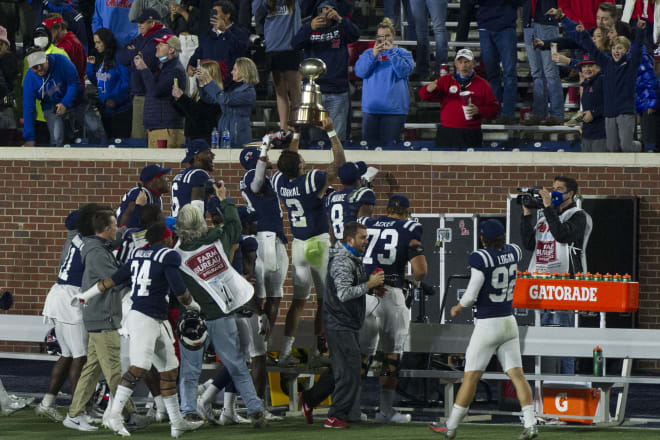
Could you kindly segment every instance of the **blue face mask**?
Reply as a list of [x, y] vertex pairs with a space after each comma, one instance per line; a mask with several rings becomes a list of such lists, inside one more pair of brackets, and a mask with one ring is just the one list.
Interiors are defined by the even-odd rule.
[[564, 195], [568, 193], [568, 191], [563, 193], [558, 191], [552, 191], [551, 196], [551, 204], [554, 206], [558, 207], [565, 201], [563, 197]]
[[163, 56], [158, 58], [161, 63], [166, 61], [168, 58], [168, 56]]

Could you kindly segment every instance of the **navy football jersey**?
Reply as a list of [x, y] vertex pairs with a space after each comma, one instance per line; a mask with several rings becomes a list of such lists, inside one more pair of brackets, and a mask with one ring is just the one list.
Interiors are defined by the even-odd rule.
[[[135, 202], [139, 194], [140, 190], [144, 190], [147, 196], [147, 204], [157, 204], [162, 208], [162, 200], [158, 197], [157, 197], [150, 191], [145, 187], [134, 187], [124, 194], [121, 201], [120, 207], [116, 211], [116, 217], [118, 222], [119, 222], [127, 207], [130, 202]], [[128, 222], [128, 218], [124, 220]], [[122, 227], [123, 225], [117, 225]]]
[[240, 183], [240, 190], [250, 212], [255, 212], [257, 217], [257, 232], [264, 231], [275, 232], [280, 239], [285, 243], [287, 243], [283, 228], [283, 217], [282, 212], [277, 195], [273, 187], [270, 177], [266, 174], [262, 185], [261, 192], [256, 194], [250, 189], [250, 185], [254, 179], [255, 173], [255, 168], [245, 173]]
[[171, 187], [172, 201], [171, 203], [172, 217], [177, 217], [180, 209], [191, 202], [191, 193], [193, 187], [204, 187], [210, 178], [209, 174], [205, 170], [191, 166], [189, 168], [179, 171], [173, 178]]
[[476, 317], [481, 319], [508, 316], [513, 313], [512, 302], [517, 269], [517, 265], [522, 255], [521, 249], [516, 244], [506, 244], [502, 250], [490, 249], [491, 248], [477, 250], [469, 256], [469, 266], [484, 273], [485, 279], [484, 283], [480, 290], [476, 303]]
[[387, 283], [398, 287], [405, 275], [407, 263], [410, 259], [409, 254], [409, 245], [412, 240], [422, 241], [423, 228], [420, 223], [410, 220], [401, 220], [385, 216], [376, 218], [368, 217], [362, 217], [357, 221], [366, 226], [369, 241], [365, 250], [363, 260], [367, 273], [371, 274], [376, 267], [382, 268], [385, 273], [387, 282], [387, 275], [391, 281]]
[[78, 234], [73, 237], [65, 259], [58, 272], [58, 284], [81, 287], [84, 268], [81, 257], [81, 250], [83, 246], [82, 236]]
[[130, 254], [129, 260], [111, 277], [117, 286], [131, 277], [131, 298], [133, 302], [132, 309], [136, 310], [155, 319], [162, 320], [168, 319], [169, 299], [170, 286], [174, 291], [175, 295], [179, 296], [185, 293], [185, 288], [178, 269], [181, 263], [181, 257], [175, 250], [159, 245], [155, 245], [145, 248], [136, 248]]
[[312, 170], [292, 180], [280, 172], [276, 172], [273, 177], [273, 185], [279, 198], [284, 204], [288, 212], [293, 237], [300, 240], [305, 240], [317, 235], [328, 232], [328, 223], [325, 213], [323, 200], [318, 195], [319, 191], [326, 185], [326, 172], [318, 170]]
[[255, 237], [250, 235], [241, 235], [238, 242], [238, 246], [234, 254], [234, 257], [232, 261], [232, 265], [235, 270], [240, 274], [244, 274], [243, 267], [243, 255], [252, 252], [256, 252], [258, 247], [258, 243]]
[[352, 221], [356, 221], [360, 208], [364, 205], [375, 205], [376, 199], [374, 192], [370, 188], [362, 187], [356, 188], [348, 188], [333, 192], [327, 196], [326, 203], [326, 209], [331, 225], [331, 229], [334, 236], [337, 240], [341, 240], [343, 237], [344, 224], [348, 223]]
[[127, 262], [133, 249], [144, 247], [148, 245], [146, 238], [146, 229], [132, 228], [128, 228], [123, 231], [116, 258], [120, 265]]

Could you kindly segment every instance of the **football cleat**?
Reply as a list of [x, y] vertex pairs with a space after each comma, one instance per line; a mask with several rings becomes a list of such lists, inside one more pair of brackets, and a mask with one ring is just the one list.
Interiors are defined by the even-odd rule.
[[375, 422], [384, 424], [395, 423], [401, 424], [402, 423], [411, 423], [411, 414], [403, 414], [398, 412], [394, 412], [389, 416], [380, 411], [375, 415]]
[[211, 423], [218, 425], [221, 423], [215, 415], [213, 411], [212, 405], [210, 403], [204, 404], [200, 396], [197, 400], [197, 412], [201, 417], [203, 419]]
[[202, 421], [188, 421], [184, 419], [179, 422], [171, 424], [171, 437], [176, 438], [180, 437], [184, 432], [196, 430], [202, 426], [204, 422]]
[[37, 416], [50, 418], [52, 420], [59, 423], [63, 422], [65, 417], [58, 412], [54, 406], [45, 406], [41, 404], [35, 407], [35, 412]]
[[130, 434], [124, 425], [121, 414], [112, 414], [108, 419], [108, 424], [111, 430], [118, 434], [118, 435], [127, 437], [131, 435]]
[[538, 435], [538, 429], [536, 425], [525, 428], [518, 438], [520, 440], [530, 440], [535, 439]]
[[249, 420], [241, 416], [235, 411], [228, 415], [228, 411], [223, 410], [220, 416], [219, 420], [219, 424], [224, 426], [228, 425], [241, 424], [247, 424], [251, 423]]
[[285, 419], [283, 417], [279, 416], [276, 415], [265, 409], [264, 412], [264, 418], [269, 422], [277, 422], [282, 421]]
[[447, 428], [445, 424], [442, 424], [435, 422], [431, 424], [430, 423], [429, 428], [434, 432], [443, 434], [448, 438], [452, 439], [456, 437], [456, 430], [451, 430]]

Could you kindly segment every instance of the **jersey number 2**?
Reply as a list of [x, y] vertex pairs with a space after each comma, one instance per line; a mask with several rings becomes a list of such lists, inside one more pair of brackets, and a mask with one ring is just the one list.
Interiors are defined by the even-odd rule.
[[293, 227], [302, 228], [307, 227], [307, 222], [302, 205], [299, 200], [295, 199], [286, 199], [285, 202], [286, 206], [289, 208], [290, 216], [291, 223]]
[[141, 262], [134, 260], [131, 265], [132, 281], [134, 293], [138, 296], [149, 296], [149, 287], [151, 284], [151, 280], [149, 276], [151, 262], [149, 260], [145, 260]]
[[512, 301], [517, 269], [517, 264], [512, 264], [508, 269], [504, 266], [500, 266], [494, 269], [492, 273], [491, 284], [494, 289], [503, 292], [500, 294], [490, 294], [489, 298], [492, 302], [497, 303], [508, 301]]

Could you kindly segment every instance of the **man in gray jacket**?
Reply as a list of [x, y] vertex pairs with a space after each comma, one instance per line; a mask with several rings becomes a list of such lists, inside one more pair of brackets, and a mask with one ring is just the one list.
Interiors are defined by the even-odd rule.
[[324, 425], [327, 428], [346, 428], [349, 415], [358, 396], [361, 378], [361, 359], [359, 341], [359, 331], [364, 321], [366, 305], [365, 295], [372, 289], [382, 286], [384, 281], [384, 273], [380, 271], [367, 276], [361, 259], [367, 242], [367, 231], [365, 226], [354, 221], [346, 224], [342, 241], [337, 241], [330, 250], [330, 257], [323, 298], [324, 303], [323, 316], [325, 332], [330, 354], [331, 366], [320, 378], [313, 388], [298, 394], [308, 423], [313, 423], [312, 409], [332, 393], [332, 404]]
[[[105, 294], [89, 300], [83, 310], [83, 322], [89, 334], [88, 354], [66, 418], [63, 423], [68, 428], [84, 431], [93, 431], [98, 428], [91, 425], [84, 413], [86, 404], [93, 394], [101, 372], [103, 372], [113, 396], [121, 378], [120, 347], [120, 337], [118, 331], [121, 325], [122, 313], [121, 300], [128, 286], [116, 286]], [[100, 281], [114, 274], [119, 265], [113, 253], [113, 243], [116, 239], [118, 230], [115, 214], [111, 208], [96, 207], [88, 211], [83, 208], [80, 216], [89, 216], [89, 224], [93, 229], [94, 234], [84, 237], [81, 252], [82, 261], [85, 267], [82, 280], [81, 291], [85, 291]], [[135, 413], [135, 407], [131, 402], [126, 410], [130, 413]], [[86, 219], [80, 221], [85, 223]]]

